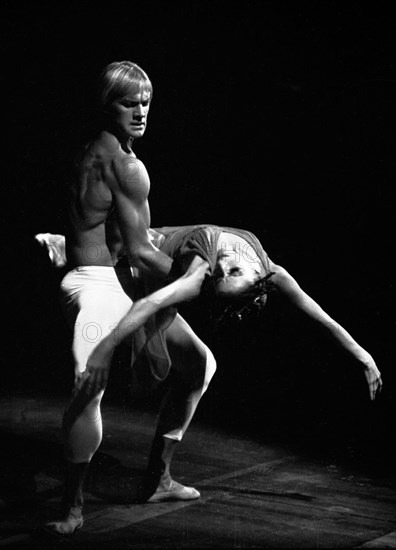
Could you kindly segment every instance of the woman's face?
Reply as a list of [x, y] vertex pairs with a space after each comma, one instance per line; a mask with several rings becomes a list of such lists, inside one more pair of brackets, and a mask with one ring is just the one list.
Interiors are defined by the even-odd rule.
[[238, 298], [242, 299], [247, 296], [249, 290], [254, 284], [260, 276], [261, 270], [261, 265], [259, 261], [246, 258], [242, 255], [238, 256], [232, 251], [228, 252], [224, 251], [220, 251], [218, 255], [216, 265], [212, 277], [214, 286], [215, 294], [220, 297], [238, 300]]

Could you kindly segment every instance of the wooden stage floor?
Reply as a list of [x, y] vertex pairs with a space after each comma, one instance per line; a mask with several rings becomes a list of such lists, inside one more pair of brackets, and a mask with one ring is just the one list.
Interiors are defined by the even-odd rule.
[[177, 549], [228, 548], [396, 548], [396, 486], [394, 470], [345, 462], [334, 457], [312, 453], [292, 445], [285, 445], [234, 432], [230, 427], [211, 426], [198, 420], [193, 422], [174, 458], [173, 477], [186, 484], [192, 484], [201, 491], [201, 499], [184, 503], [138, 504], [136, 497], [154, 429], [155, 415], [153, 411], [117, 406], [110, 402], [103, 404], [104, 440], [92, 464], [85, 491], [85, 525], [74, 536], [65, 540], [51, 537], [41, 532], [40, 524], [55, 513], [60, 499], [62, 462], [61, 458], [60, 421], [64, 403], [61, 399], [15, 395], [0, 398], [2, 442], [1, 463], [1, 506], [2, 510], [0, 546], [12, 548], [139, 549], [170, 548]]

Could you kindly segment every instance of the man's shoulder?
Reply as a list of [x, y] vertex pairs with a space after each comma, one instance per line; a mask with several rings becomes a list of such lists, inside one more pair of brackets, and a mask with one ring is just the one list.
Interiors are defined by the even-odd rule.
[[134, 187], [138, 184], [143, 184], [146, 188], [149, 183], [148, 174], [143, 162], [134, 155], [134, 153], [125, 151], [122, 147], [117, 137], [106, 131], [101, 131], [89, 145], [84, 156], [84, 160], [90, 167], [101, 170], [102, 176], [107, 185], [129, 185], [133, 183]]
[[110, 159], [115, 158], [122, 155], [122, 151], [118, 139], [114, 135], [105, 131], [103, 131], [97, 134], [90, 144], [90, 150], [101, 157]]
[[128, 186], [132, 185], [134, 186], [142, 184], [145, 186], [149, 184], [149, 178], [143, 162], [133, 155], [121, 151], [121, 153], [113, 156], [111, 160], [112, 173], [115, 175], [121, 185], [125, 184]]
[[134, 153], [125, 151], [122, 147], [117, 137], [106, 131], [102, 131], [97, 137], [94, 144], [95, 150], [104, 158], [119, 164], [120, 168], [122, 166], [128, 167], [128, 165], [143, 165], [142, 161], [136, 157]]
[[88, 145], [83, 156], [85, 161], [88, 161], [91, 166], [93, 162], [96, 167], [102, 166], [103, 169], [108, 170], [118, 175], [130, 165], [139, 162], [133, 156], [123, 151], [117, 138], [113, 135], [107, 132], [102, 132], [95, 137]]

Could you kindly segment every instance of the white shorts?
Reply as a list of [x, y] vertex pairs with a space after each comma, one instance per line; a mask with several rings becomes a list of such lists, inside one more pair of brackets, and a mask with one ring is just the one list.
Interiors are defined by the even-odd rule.
[[80, 373], [85, 370], [88, 357], [100, 340], [116, 328], [118, 323], [131, 307], [135, 284], [133, 279], [132, 270], [128, 268], [117, 269], [105, 266], [80, 266], [67, 273], [60, 284], [60, 295], [62, 307], [66, 318], [73, 331], [73, 339], [72, 350], [75, 363], [75, 372]]

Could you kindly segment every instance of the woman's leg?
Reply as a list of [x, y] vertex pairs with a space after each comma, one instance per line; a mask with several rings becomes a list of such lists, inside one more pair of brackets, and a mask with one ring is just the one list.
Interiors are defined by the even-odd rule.
[[216, 363], [213, 355], [209, 348], [201, 341], [188, 324], [181, 316], [177, 315], [173, 323], [166, 331], [167, 343], [175, 375], [172, 379], [172, 385], [162, 401], [157, 427], [150, 455], [146, 479], [144, 499], [150, 502], [158, 502], [171, 499], [181, 499], [186, 500], [200, 497], [199, 492], [190, 487], [185, 487], [173, 481], [170, 472], [172, 457], [178, 442], [180, 442], [191, 421], [199, 402], [216, 370]]

